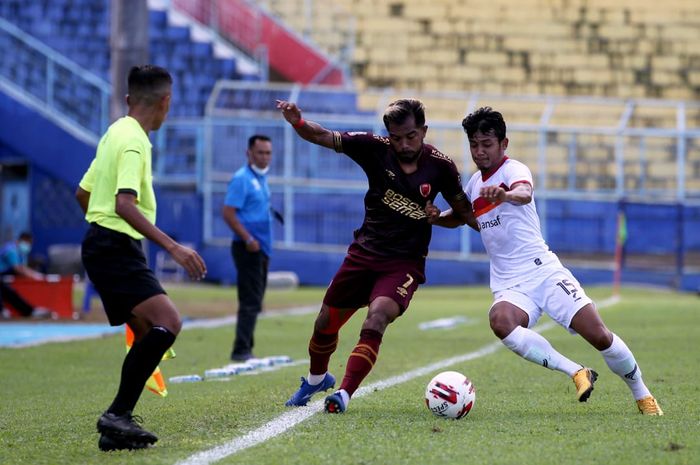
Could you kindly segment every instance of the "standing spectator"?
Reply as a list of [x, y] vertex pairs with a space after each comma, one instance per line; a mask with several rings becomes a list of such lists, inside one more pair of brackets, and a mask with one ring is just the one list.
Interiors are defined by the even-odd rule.
[[97, 428], [101, 435], [98, 445], [103, 450], [144, 448], [157, 441], [157, 436], [141, 427], [137, 418], [132, 414], [147, 381], [158, 365], [164, 354], [173, 344], [181, 328], [180, 314], [147, 264], [141, 245], [142, 238], [148, 238], [170, 253], [174, 260], [186, 269], [192, 279], [201, 279], [206, 273], [205, 264], [197, 252], [176, 242], [156, 226], [156, 203], [152, 180], [150, 131], [159, 129], [166, 118], [170, 107], [172, 79], [168, 71], [160, 67], [146, 65], [131, 68], [128, 76], [127, 115], [114, 122], [100, 140], [95, 158], [80, 182], [76, 196], [90, 226], [82, 243], [82, 260], [89, 278], [98, 292], [111, 325], [116, 326], [127, 323], [134, 333], [134, 343], [124, 360], [119, 388], [113, 402], [98, 420]]
[[272, 229], [270, 197], [267, 175], [272, 155], [272, 144], [269, 137], [255, 134], [248, 139], [247, 163], [234, 174], [229, 184], [222, 211], [223, 218], [234, 233], [231, 250], [237, 273], [238, 312], [234, 343], [230, 358], [234, 361], [245, 361], [253, 357], [254, 333], [258, 315], [262, 310], [262, 305], [267, 283], [268, 268], [272, 245]]
[[52, 312], [48, 309], [41, 307], [34, 307], [13, 289], [12, 286], [4, 282], [3, 277], [7, 275], [20, 276], [39, 281], [43, 281], [46, 277], [41, 273], [36, 271], [28, 267], [28, 257], [32, 247], [33, 237], [31, 233], [27, 232], [22, 232], [16, 241], [12, 241], [4, 244], [0, 250], [0, 307], [3, 317], [9, 317], [9, 311], [6, 312], [3, 306], [3, 298], [11, 305], [24, 317], [46, 318], [52, 316]]

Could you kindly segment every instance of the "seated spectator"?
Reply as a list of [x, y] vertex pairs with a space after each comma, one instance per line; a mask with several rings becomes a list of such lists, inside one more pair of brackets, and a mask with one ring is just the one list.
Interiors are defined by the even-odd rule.
[[27, 232], [22, 232], [16, 241], [11, 241], [3, 245], [0, 249], [0, 308], [2, 311], [2, 317], [7, 319], [10, 315], [9, 310], [5, 309], [3, 305], [3, 299], [5, 300], [24, 317], [47, 318], [52, 316], [51, 310], [41, 307], [34, 307], [29, 303], [12, 288], [10, 284], [4, 282], [4, 275], [22, 276], [30, 279], [39, 280], [45, 280], [45, 275], [32, 269], [27, 266], [28, 257], [32, 247], [33, 237], [31, 233]]

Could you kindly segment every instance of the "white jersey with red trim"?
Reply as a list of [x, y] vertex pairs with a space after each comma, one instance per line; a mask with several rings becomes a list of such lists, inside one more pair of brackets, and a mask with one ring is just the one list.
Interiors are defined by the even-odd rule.
[[490, 285], [492, 292], [509, 288], [528, 278], [532, 273], [542, 266], [558, 261], [557, 255], [550, 251], [542, 236], [534, 199], [534, 194], [531, 202], [525, 205], [514, 205], [507, 202], [492, 203], [478, 195], [482, 187], [497, 185], [509, 191], [518, 183], [533, 184], [531, 172], [526, 165], [518, 161], [505, 157], [500, 166], [485, 175], [478, 171], [470, 178], [466, 186], [465, 191], [474, 211], [480, 230], [481, 239], [490, 258]]

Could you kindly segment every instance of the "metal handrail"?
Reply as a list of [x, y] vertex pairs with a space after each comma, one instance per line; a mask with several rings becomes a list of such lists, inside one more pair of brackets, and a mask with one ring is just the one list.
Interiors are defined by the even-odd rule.
[[32, 36], [23, 31], [13, 24], [1, 17], [0, 18], [0, 28], [6, 31], [42, 54], [48, 57], [53, 61], [71, 70], [74, 70], [80, 78], [109, 93], [111, 92], [111, 84], [77, 63], [60, 54]]
[[[109, 120], [109, 100], [112, 90], [111, 84], [77, 63], [67, 58], [40, 41], [25, 32], [0, 16], [0, 29], [21, 42], [44, 57], [47, 63], [46, 70], [46, 89], [45, 108], [37, 103], [40, 99], [34, 95], [22, 95], [17, 90], [22, 88], [17, 83], [9, 81], [7, 88], [11, 88], [11, 93], [44, 114], [51, 118], [64, 128], [74, 125], [78, 125], [81, 129], [69, 129], [88, 143], [95, 144], [100, 132], [107, 127]], [[100, 94], [100, 112], [99, 131], [95, 132], [69, 117], [56, 108], [54, 101], [54, 95], [53, 88], [57, 81], [55, 71], [56, 65], [68, 71], [77, 79], [97, 89]]]

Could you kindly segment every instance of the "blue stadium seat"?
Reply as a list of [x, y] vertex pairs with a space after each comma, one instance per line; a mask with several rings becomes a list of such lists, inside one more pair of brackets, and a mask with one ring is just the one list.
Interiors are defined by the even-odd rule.
[[157, 10], [149, 10], [149, 25], [153, 28], [157, 30], [163, 30], [167, 25], [167, 14], [165, 11]]
[[211, 43], [203, 42], [194, 42], [192, 48], [193, 54], [195, 55], [202, 56], [206, 58], [210, 58], [213, 52]]
[[[52, 49], [108, 81], [110, 80], [110, 0], [0, 0], [0, 15]], [[218, 79], [239, 79], [236, 60], [215, 58], [211, 44], [191, 41], [189, 28], [169, 25], [166, 11], [149, 11], [150, 52], [151, 61], [170, 69], [174, 79], [171, 116], [201, 116], [212, 88]], [[56, 66], [56, 82], [52, 89], [55, 108], [66, 113], [68, 117], [96, 133], [102, 132], [101, 122], [94, 103], [102, 98], [93, 88], [87, 87], [71, 73]], [[42, 99], [46, 99], [46, 58], [41, 54], [24, 51], [13, 58], [12, 65], [0, 71], [2, 75], [23, 86], [27, 92]], [[166, 172], [179, 175], [191, 175], [196, 172], [196, 142], [194, 134], [167, 134], [167, 156], [164, 160]], [[269, 109], [275, 95], [254, 93], [243, 97], [236, 103], [238, 107], [253, 105], [258, 108]], [[3, 51], [19, 50], [15, 40], [2, 36], [0, 46]], [[257, 79], [249, 74], [246, 79]], [[278, 97], [287, 97], [281, 93]]]
[[166, 37], [170, 40], [176, 41], [179, 43], [183, 43], [179, 41], [184, 41], [189, 39], [189, 29], [185, 27], [176, 26], [172, 26], [167, 29], [166, 33]]
[[[4, 17], [49, 46], [99, 75], [109, 79], [109, 0], [56, 0], [39, 2], [30, 0], [5, 0], [0, 3], [0, 11]], [[193, 95], [188, 95], [189, 107], [175, 113], [200, 115], [215, 79], [235, 79], [241, 77], [237, 74], [235, 60], [219, 60], [214, 58], [211, 43], [195, 43], [191, 41], [188, 27], [168, 25], [166, 11], [150, 10], [149, 17], [151, 56], [153, 61], [170, 69], [174, 75], [198, 75], [207, 77], [194, 82]]]

